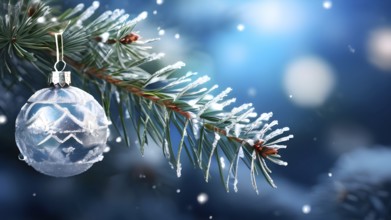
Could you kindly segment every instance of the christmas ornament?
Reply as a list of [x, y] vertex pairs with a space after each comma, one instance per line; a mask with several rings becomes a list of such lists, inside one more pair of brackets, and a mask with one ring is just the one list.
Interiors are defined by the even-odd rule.
[[[17, 145], [21, 153], [21, 158], [38, 171], [51, 176], [60, 177], [66, 177], [79, 174], [87, 170], [95, 163], [103, 159], [103, 153], [106, 147], [106, 143], [108, 130], [108, 123], [103, 109], [91, 95], [77, 88], [70, 86], [70, 72], [64, 71], [66, 63], [63, 60], [63, 52], [62, 33], [55, 34], [57, 54], [57, 61], [49, 80], [51, 87], [40, 90], [33, 94], [22, 108], [16, 119], [16, 129], [15, 136]], [[63, 68], [59, 71], [56, 66], [62, 62]]]

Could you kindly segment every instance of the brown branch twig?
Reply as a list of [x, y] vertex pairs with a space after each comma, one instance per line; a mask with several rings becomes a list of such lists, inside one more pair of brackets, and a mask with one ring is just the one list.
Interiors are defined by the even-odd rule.
[[122, 44], [130, 44], [137, 41], [140, 37], [140, 36], [134, 33], [131, 33], [118, 40], [116, 39], [107, 39], [105, 42], [102, 37], [99, 36], [94, 38], [95, 41], [108, 44], [114, 44], [118, 42]]
[[217, 127], [210, 124], [205, 124], [204, 126], [209, 130], [211, 130], [220, 134], [221, 135], [226, 136], [229, 140], [234, 141], [243, 145], [248, 146], [255, 149], [261, 156], [265, 158], [270, 155], [278, 154], [278, 149], [274, 148], [272, 148], [262, 145], [265, 143], [261, 140], [259, 140], [254, 143], [254, 145], [252, 145], [246, 141], [237, 137], [233, 136], [229, 136], [225, 130]]
[[150, 94], [145, 93], [144, 91], [137, 87], [132, 85], [125, 85], [121, 84], [123, 81], [106, 74], [104, 74], [105, 70], [106, 69], [87, 68], [82, 64], [74, 60], [69, 57], [64, 57], [65, 62], [72, 66], [74, 68], [81, 72], [85, 73], [93, 77], [104, 80], [114, 85], [122, 88], [136, 95], [150, 100], [180, 114], [186, 118], [188, 119], [192, 118], [190, 113], [183, 110], [176, 105], [171, 101], [167, 100], [161, 101], [161, 98], [158, 97]]

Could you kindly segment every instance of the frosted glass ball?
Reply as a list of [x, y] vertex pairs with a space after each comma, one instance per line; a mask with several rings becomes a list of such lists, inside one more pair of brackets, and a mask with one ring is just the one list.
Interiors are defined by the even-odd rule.
[[108, 128], [108, 123], [104, 110], [94, 98], [89, 94], [78, 88], [72, 86], [63, 88], [55, 87], [42, 89], [33, 94], [22, 108], [16, 119], [16, 129], [15, 136], [17, 145], [21, 153], [21, 158], [38, 171], [44, 174], [56, 177], [66, 177], [79, 174], [90, 168], [94, 163], [102, 160], [104, 151], [106, 147]]

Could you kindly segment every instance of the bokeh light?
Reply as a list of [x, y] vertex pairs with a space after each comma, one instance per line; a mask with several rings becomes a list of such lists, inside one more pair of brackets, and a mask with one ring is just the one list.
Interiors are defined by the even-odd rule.
[[303, 24], [304, 18], [302, 10], [299, 6], [289, 2], [282, 3], [277, 1], [267, 0], [269, 1], [259, 1], [253, 2], [244, 7], [243, 14], [243, 19], [247, 24], [251, 25], [257, 29], [262, 32], [269, 33], [283, 33], [292, 31], [297, 29]]
[[4, 115], [0, 115], [0, 125], [3, 124], [7, 123], [7, 117]]
[[198, 203], [202, 205], [206, 203], [208, 200], [209, 199], [207, 194], [205, 193], [200, 193], [197, 197], [197, 199]]
[[311, 206], [307, 204], [305, 205], [303, 205], [302, 210], [303, 213], [305, 214], [309, 214], [311, 211]]
[[323, 104], [327, 99], [333, 90], [335, 83], [335, 78], [333, 69], [330, 65], [320, 58], [310, 56], [306, 57], [301, 57], [289, 64], [286, 70], [284, 80], [284, 86], [287, 96], [289, 96], [294, 103], [300, 106], [307, 107], [317, 107]]
[[326, 0], [323, 2], [323, 7], [326, 9], [331, 9], [333, 5], [332, 1]]
[[257, 95], [257, 91], [255, 87], [249, 87], [247, 91], [248, 96], [253, 97], [255, 97]]
[[237, 27], [238, 32], [239, 31], [243, 31], [245, 28], [246, 27], [242, 24], [238, 24]]
[[383, 70], [387, 70], [390, 71], [391, 69], [391, 27], [386, 27], [388, 28], [380, 28], [373, 31], [370, 35], [368, 43], [368, 56], [370, 62], [377, 67]]

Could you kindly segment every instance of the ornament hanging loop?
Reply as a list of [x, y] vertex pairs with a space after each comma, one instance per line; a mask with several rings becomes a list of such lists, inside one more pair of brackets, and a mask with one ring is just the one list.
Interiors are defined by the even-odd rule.
[[[69, 86], [71, 82], [71, 75], [70, 71], [64, 71], [66, 66], [66, 62], [64, 60], [64, 51], [63, 36], [63, 32], [58, 32], [60, 33], [55, 33], [56, 54], [56, 61], [54, 65], [54, 71], [50, 75], [49, 80], [49, 84], [53, 86], [57, 86], [64, 87]], [[61, 66], [59, 71], [58, 66]]]
[[[60, 33], [55, 33], [55, 37], [56, 51], [56, 62], [54, 65], [54, 69], [58, 72], [64, 71], [66, 64], [64, 60], [64, 54], [63, 37], [62, 32], [58, 32]], [[57, 67], [60, 64], [62, 64], [62, 66], [61, 70], [58, 70]]]

